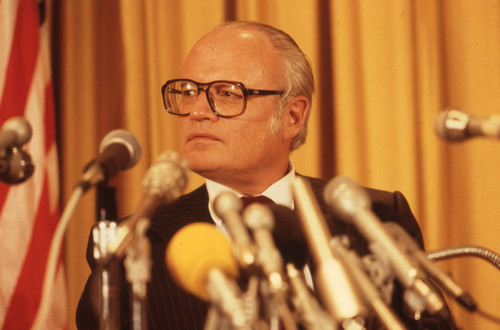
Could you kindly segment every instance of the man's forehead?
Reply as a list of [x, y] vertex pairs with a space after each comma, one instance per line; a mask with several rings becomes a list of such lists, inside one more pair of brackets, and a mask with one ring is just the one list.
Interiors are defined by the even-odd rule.
[[216, 60], [220, 59], [224, 61], [234, 58], [235, 59], [239, 58], [252, 59], [256, 61], [264, 60], [274, 53], [274, 48], [265, 35], [257, 31], [249, 30], [249, 31], [238, 29], [224, 29], [220, 28], [209, 33], [200, 39], [193, 47], [188, 55], [184, 64], [188, 63], [193, 59], [197, 61], [201, 58]]
[[204, 48], [213, 52], [223, 51], [227, 49], [242, 47], [253, 47], [257, 46], [264, 47], [268, 38], [264, 34], [254, 30], [236, 29], [237, 28], [228, 29], [220, 28], [210, 32], [201, 38], [193, 47], [192, 51], [195, 51], [200, 48]]
[[232, 80], [239, 81], [250, 86], [263, 86], [269, 84], [268, 88], [273, 87], [273, 83], [281, 78], [281, 57], [272, 44], [269, 38], [262, 32], [252, 29], [226, 28], [222, 27], [207, 34], [196, 43], [186, 59], [182, 68], [182, 75], [201, 82], [217, 80]]

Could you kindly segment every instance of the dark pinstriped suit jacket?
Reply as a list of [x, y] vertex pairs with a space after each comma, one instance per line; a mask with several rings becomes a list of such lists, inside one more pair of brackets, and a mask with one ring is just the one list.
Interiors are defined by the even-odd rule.
[[[202, 329], [208, 307], [207, 304], [188, 294], [174, 284], [168, 275], [164, 259], [165, 252], [168, 241], [181, 227], [193, 222], [206, 222], [213, 223], [208, 208], [208, 193], [204, 185], [196, 190], [181, 197], [173, 204], [162, 206], [152, 220], [149, 236], [151, 240], [152, 248], [153, 267], [150, 288], [148, 292], [148, 320], [150, 329]], [[383, 221], [397, 221], [423, 247], [421, 232], [404, 196], [400, 192], [391, 193], [378, 190], [369, 189], [368, 192], [373, 201], [373, 209]], [[318, 179], [308, 178], [324, 213], [329, 223], [333, 235], [342, 234], [347, 234], [351, 240], [352, 247], [362, 254], [368, 253], [367, 244], [359, 235], [353, 227], [333, 218], [325, 204], [322, 195], [325, 182]], [[77, 311], [76, 321], [79, 329], [98, 329], [97, 314], [92, 305], [92, 291], [93, 275], [91, 275], [80, 300]], [[126, 285], [122, 285], [121, 293], [121, 322], [122, 328], [130, 328], [130, 314], [128, 306], [128, 290]], [[401, 313], [402, 299], [399, 293], [393, 300], [397, 312]], [[91, 269], [95, 269], [95, 263], [92, 258], [90, 242], [87, 257]]]

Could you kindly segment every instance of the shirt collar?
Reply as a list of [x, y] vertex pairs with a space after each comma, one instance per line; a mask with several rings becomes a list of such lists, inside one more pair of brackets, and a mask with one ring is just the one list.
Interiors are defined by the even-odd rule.
[[[293, 163], [290, 159], [289, 164], [290, 169], [287, 174], [267, 188], [264, 192], [260, 194], [269, 198], [275, 202], [276, 204], [285, 206], [291, 209], [294, 209], [294, 202], [291, 187], [296, 174]], [[244, 195], [228, 187], [206, 178], [206, 183], [209, 199], [209, 209], [211, 216], [215, 223], [219, 226], [222, 224], [222, 220], [215, 213], [213, 206], [213, 201], [220, 193], [228, 191], [234, 193], [238, 198]]]

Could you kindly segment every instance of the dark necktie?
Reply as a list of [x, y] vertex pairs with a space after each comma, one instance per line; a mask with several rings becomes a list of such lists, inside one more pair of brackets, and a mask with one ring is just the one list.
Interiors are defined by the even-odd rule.
[[254, 203], [269, 204], [275, 204], [275, 202], [269, 198], [265, 196], [261, 195], [257, 196], [243, 196], [240, 198], [243, 204], [243, 209], [244, 209], [249, 205]]

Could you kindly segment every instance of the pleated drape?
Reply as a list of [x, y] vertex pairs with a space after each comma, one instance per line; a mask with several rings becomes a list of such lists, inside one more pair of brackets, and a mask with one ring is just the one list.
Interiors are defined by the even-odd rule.
[[[424, 0], [414, 1], [392, 0], [331, 0], [302, 1], [298, 0], [153, 0], [149, 1], [111, 0], [107, 1], [54, 1], [54, 66], [63, 187], [63, 205], [67, 200], [86, 163], [98, 153], [98, 146], [105, 133], [117, 128], [129, 129], [142, 143], [143, 157], [137, 166], [118, 175], [111, 183], [117, 190], [119, 216], [127, 215], [137, 207], [142, 194], [141, 179], [154, 158], [165, 150], [177, 150], [175, 119], [164, 111], [159, 87], [168, 79], [179, 77], [182, 62], [195, 41], [218, 24], [228, 20], [254, 20], [270, 24], [286, 31], [296, 40], [311, 60], [316, 80], [316, 88], [307, 141], [292, 157], [298, 172], [327, 179], [339, 174], [348, 175], [361, 184], [385, 190], [400, 190], [406, 195], [422, 228], [427, 249], [434, 250], [461, 245], [479, 245], [500, 252], [500, 141], [477, 138], [460, 144], [451, 144], [441, 141], [434, 132], [434, 117], [443, 109], [453, 107], [484, 117], [500, 112], [500, 3], [496, 0]], [[85, 252], [90, 227], [95, 221], [95, 194], [91, 191], [81, 201], [67, 233], [65, 255], [69, 282], [70, 324], [74, 327], [74, 310], [88, 274]], [[462, 258], [438, 263], [474, 296], [482, 308], [493, 313], [500, 311], [498, 279], [498, 270], [484, 261], [471, 258]], [[495, 324], [463, 311], [455, 302], [450, 301], [457, 322], [463, 329], [493, 329]], [[204, 181], [193, 174], [187, 190], [193, 189]]]

